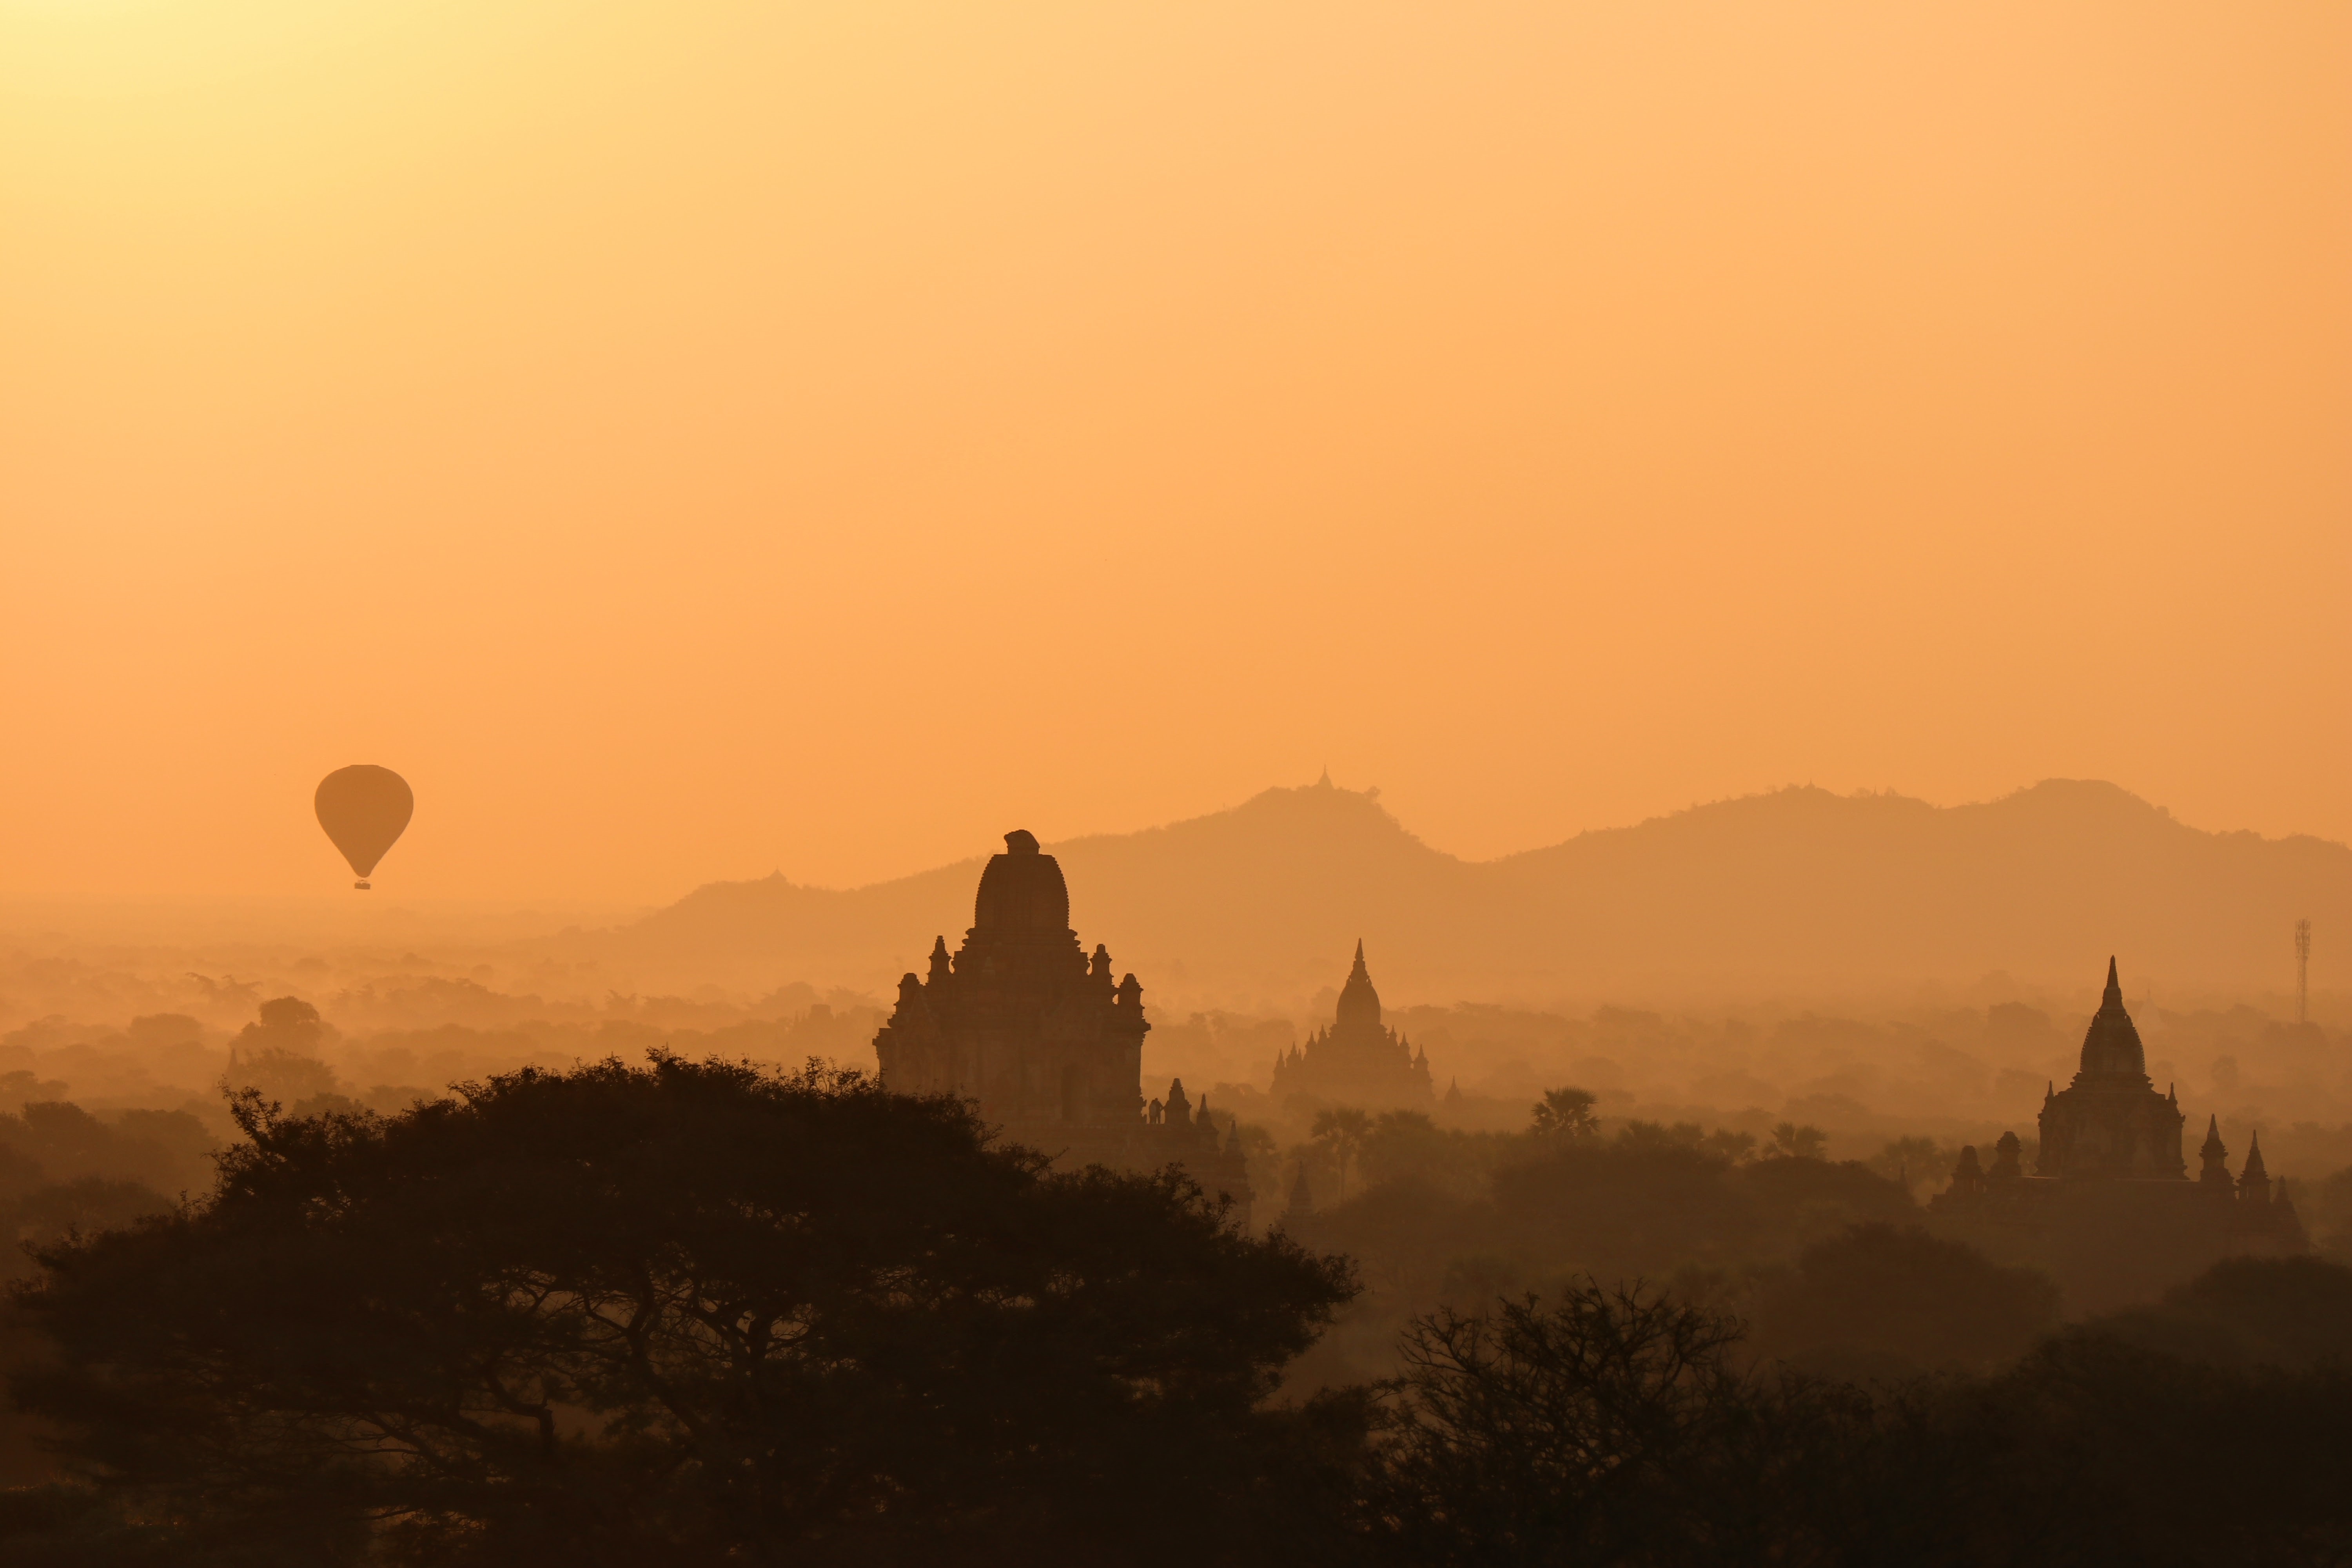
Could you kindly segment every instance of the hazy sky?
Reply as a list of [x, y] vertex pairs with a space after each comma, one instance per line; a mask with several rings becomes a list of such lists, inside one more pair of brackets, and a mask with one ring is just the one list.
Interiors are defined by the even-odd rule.
[[1980, 799], [2050, 774], [2111, 777], [2200, 826], [2352, 837], [2352, 6], [2326, 4], [1496, 3], [601, 4], [572, 0], [0, 0], [0, 892], [121, 895], [332, 891], [349, 881], [309, 815], [315, 780], [352, 761], [398, 768], [420, 803], [378, 886], [426, 896], [664, 898], [719, 876], [858, 882], [985, 850], [1015, 824], [1050, 838], [1193, 815], [1329, 767], [1443, 848], [1480, 858], [1790, 781]]

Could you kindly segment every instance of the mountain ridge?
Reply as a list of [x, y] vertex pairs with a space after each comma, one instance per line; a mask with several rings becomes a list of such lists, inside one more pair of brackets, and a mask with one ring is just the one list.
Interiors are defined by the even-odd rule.
[[[1382, 984], [1418, 997], [1535, 1000], [1969, 982], [1991, 971], [2055, 980], [2123, 948], [2169, 984], [2289, 984], [2288, 934], [2296, 917], [2352, 928], [2352, 848], [2315, 837], [2191, 828], [2158, 805], [2105, 781], [2048, 779], [1990, 801], [1943, 807], [1890, 792], [1843, 795], [1806, 784], [1712, 802], [1480, 862], [1430, 847], [1380, 804], [1377, 791], [1274, 786], [1223, 810], [1125, 834], [1091, 834], [1046, 845], [1065, 864], [1078, 932], [1158, 990], [1203, 1006], [1302, 995], [1334, 982], [1356, 937], [1368, 939]], [[960, 939], [984, 855], [845, 890], [769, 879], [707, 884], [632, 924], [568, 941], [607, 965], [675, 982], [740, 984], [800, 978], [882, 990], [919, 962], [934, 936]]]

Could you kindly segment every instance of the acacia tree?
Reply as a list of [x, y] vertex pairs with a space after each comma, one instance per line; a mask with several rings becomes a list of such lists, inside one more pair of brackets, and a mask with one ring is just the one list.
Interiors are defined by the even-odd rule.
[[762, 1562], [1232, 1561], [1315, 1555], [1352, 1429], [1344, 1405], [1265, 1409], [1275, 1378], [1354, 1290], [1345, 1262], [1240, 1234], [1182, 1177], [1053, 1173], [1036, 1153], [995, 1144], [960, 1101], [888, 1095], [860, 1076], [811, 1068], [796, 1075], [656, 1056], [646, 1069], [610, 1061], [562, 1074], [525, 1070], [400, 1114], [287, 1118], [249, 1094], [236, 1108], [245, 1132], [211, 1197], [127, 1229], [50, 1248], [24, 1303], [59, 1347], [53, 1369], [18, 1380], [19, 1400], [66, 1427], [72, 1453], [132, 1517], [175, 1531], [177, 1561], [373, 1560], [589, 1564]]
[[[2352, 1563], [2352, 1493], [2343, 1484], [2345, 1456], [2352, 1451], [2352, 1374], [2335, 1355], [2303, 1368], [2201, 1364], [2127, 1340], [2178, 1335], [2146, 1311], [2060, 1333], [1999, 1374], [1864, 1385], [1742, 1364], [1738, 1322], [1638, 1286], [1602, 1287], [1587, 1279], [1547, 1299], [1500, 1300], [1475, 1316], [1443, 1310], [1408, 1324], [1402, 1375], [1391, 1384], [1381, 1463], [1369, 1472], [1368, 1535], [1380, 1558], [1408, 1568], [1704, 1568], [1759, 1563], [1801, 1568], [2104, 1568], [2107, 1563], [2305, 1565]], [[2311, 1292], [2293, 1315], [2347, 1296], [2343, 1281], [2319, 1281], [2301, 1259]], [[2210, 1318], [2185, 1340], [2221, 1350]], [[2254, 1312], [2275, 1321], [2275, 1299]]]
[[1846, 1510], [1837, 1472], [1871, 1415], [1868, 1398], [1825, 1383], [1745, 1374], [1727, 1355], [1741, 1335], [1738, 1322], [1634, 1286], [1602, 1287], [1588, 1279], [1551, 1298], [1501, 1299], [1477, 1315], [1444, 1310], [1411, 1321], [1402, 1342], [1405, 1373], [1390, 1386], [1389, 1436], [1374, 1489], [1375, 1532], [1397, 1561], [1420, 1565], [1681, 1564], [1830, 1560], [1814, 1521]]

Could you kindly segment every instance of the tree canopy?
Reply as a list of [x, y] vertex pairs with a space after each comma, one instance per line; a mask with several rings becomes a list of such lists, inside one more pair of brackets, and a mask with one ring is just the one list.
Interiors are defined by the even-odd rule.
[[856, 1074], [656, 1059], [510, 1074], [390, 1119], [365, 1113], [291, 1118], [248, 1094], [215, 1194], [128, 1228], [46, 1249], [47, 1278], [24, 1301], [58, 1346], [54, 1366], [18, 1380], [19, 1398], [70, 1432], [71, 1452], [140, 1520], [176, 1531], [181, 1560], [338, 1562], [363, 1552], [437, 1562], [670, 1563], [739, 1562], [1244, 1561], [1314, 1553], [1311, 1498], [1345, 1484], [1322, 1441], [1345, 1446], [1349, 1407], [1264, 1408], [1276, 1376], [1353, 1291], [1347, 1266], [1284, 1240], [1244, 1237], [1182, 1177], [1054, 1173], [1032, 1152], [992, 1144], [963, 1104], [888, 1094]]
[[1404, 1375], [1391, 1384], [1380, 1462], [1366, 1472], [1373, 1560], [1418, 1568], [1544, 1568], [1561, 1563], [1677, 1568], [1732, 1563], [2047, 1568], [2341, 1563], [2352, 1557], [2352, 1500], [2342, 1483], [2343, 1457], [2352, 1450], [2352, 1373], [2335, 1362], [2299, 1372], [2206, 1364], [2142, 1349], [2100, 1325], [2055, 1335], [1997, 1374], [1865, 1384], [1738, 1363], [1738, 1325], [1717, 1313], [1636, 1287], [1605, 1287], [1587, 1279], [1549, 1297], [1498, 1300], [1476, 1315], [1440, 1310], [1407, 1326]]

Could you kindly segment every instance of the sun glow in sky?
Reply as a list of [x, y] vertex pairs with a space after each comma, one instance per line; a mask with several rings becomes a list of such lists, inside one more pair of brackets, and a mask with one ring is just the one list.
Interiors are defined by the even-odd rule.
[[718, 876], [858, 882], [982, 851], [1017, 822], [1049, 838], [1192, 815], [1330, 766], [1444, 849], [1483, 857], [1791, 781], [1970, 800], [2053, 774], [2113, 778], [2200, 826], [2351, 837], [2352, 12], [2340, 5], [1029, 4], [0, 2], [0, 894], [289, 894], [347, 883], [308, 809], [319, 776], [354, 761], [399, 768], [419, 805], [379, 885], [444, 896], [664, 898]]

